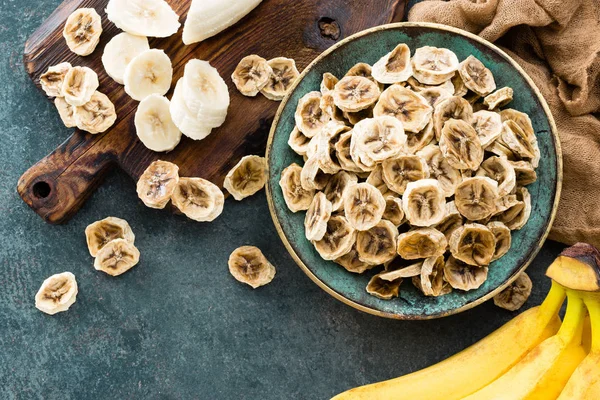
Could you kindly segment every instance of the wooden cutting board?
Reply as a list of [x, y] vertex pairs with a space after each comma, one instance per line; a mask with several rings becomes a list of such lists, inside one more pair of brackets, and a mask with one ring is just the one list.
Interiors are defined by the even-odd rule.
[[[267, 59], [282, 56], [295, 59], [300, 71], [324, 50], [345, 37], [370, 27], [401, 20], [404, 14], [405, 0], [304, 0], [300, 1], [280, 0], [265, 0], [239, 23], [214, 37], [192, 46], [183, 46], [181, 32], [167, 39], [150, 39], [150, 47], [163, 49], [171, 57], [174, 68], [174, 82], [181, 77], [185, 64], [192, 58], [207, 60], [219, 71], [229, 87], [231, 102], [226, 122], [205, 140], [197, 142], [184, 137], [176, 149], [168, 153], [156, 153], [145, 148], [136, 136], [133, 120], [138, 103], [127, 96], [122, 87], [107, 76], [100, 60], [105, 44], [120, 31], [107, 19], [104, 10], [108, 0], [66, 0], [26, 42], [24, 54], [24, 65], [34, 83], [40, 88], [39, 77], [51, 66], [67, 60], [74, 66], [88, 66], [98, 73], [100, 80], [100, 91], [108, 95], [115, 105], [118, 116], [117, 123], [108, 131], [99, 135], [93, 135], [76, 130], [62, 145], [23, 174], [18, 183], [18, 193], [33, 210], [49, 223], [63, 223], [73, 216], [96, 188], [101, 184], [106, 173], [113, 167], [122, 168], [136, 181], [151, 162], [160, 159], [177, 163], [182, 176], [199, 176], [221, 185], [226, 174], [245, 154], [263, 154], [271, 124], [279, 103], [268, 100], [260, 95], [255, 98], [244, 97], [236, 89], [230, 77], [240, 59], [249, 54], [258, 54]], [[100, 43], [94, 53], [82, 58], [70, 52], [62, 36], [62, 29], [67, 18], [75, 9], [92, 6], [101, 15], [104, 29]], [[184, 22], [191, 0], [167, 0]]]

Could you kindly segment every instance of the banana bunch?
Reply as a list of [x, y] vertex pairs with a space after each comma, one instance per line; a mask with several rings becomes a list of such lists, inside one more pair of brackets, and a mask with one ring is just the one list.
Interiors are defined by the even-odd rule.
[[[376, 399], [419, 400], [594, 400], [600, 399], [600, 251], [591, 245], [580, 243], [567, 249], [551, 264], [546, 273], [552, 280], [552, 286], [542, 305], [527, 310], [479, 342], [440, 363], [402, 377], [356, 388], [335, 396], [332, 400], [372, 400]], [[566, 313], [562, 324], [558, 315], [565, 298], [567, 298]]]

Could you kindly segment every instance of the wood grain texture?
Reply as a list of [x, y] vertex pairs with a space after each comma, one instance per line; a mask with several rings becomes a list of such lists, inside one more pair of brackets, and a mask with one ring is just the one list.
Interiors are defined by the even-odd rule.
[[[187, 61], [194, 58], [208, 60], [220, 73], [229, 87], [231, 101], [227, 121], [206, 139], [197, 143], [185, 137], [176, 149], [168, 153], [156, 153], [146, 149], [136, 136], [133, 119], [138, 103], [127, 96], [122, 87], [107, 76], [100, 60], [105, 44], [120, 31], [107, 19], [104, 10], [108, 0], [66, 0], [42, 25], [25, 44], [24, 65], [35, 84], [40, 87], [39, 78], [50, 66], [66, 61], [74, 65], [87, 66], [99, 73], [100, 91], [106, 94], [116, 106], [119, 121], [108, 131], [97, 136], [77, 131], [57, 149], [25, 172], [18, 183], [18, 192], [26, 203], [48, 223], [63, 223], [73, 216], [114, 165], [120, 167], [136, 180], [151, 162], [160, 159], [179, 164], [181, 176], [199, 176], [221, 185], [226, 174], [245, 154], [264, 154], [268, 133], [279, 102], [270, 101], [260, 95], [255, 98], [244, 97], [236, 89], [230, 77], [240, 59], [249, 54], [258, 54], [267, 59], [279, 56], [294, 58], [300, 70], [309, 64], [316, 56], [339, 40], [364, 29], [402, 19], [406, 0], [304, 0], [300, 2], [285, 0], [265, 0], [239, 23], [216, 36], [191, 46], [184, 46], [179, 33], [167, 39], [150, 39], [150, 47], [163, 49], [172, 59], [174, 70], [173, 82], [180, 78]], [[93, 7], [102, 17], [104, 31], [101, 41], [94, 53], [86, 57], [80, 57], [70, 52], [62, 36], [63, 25], [70, 13], [81, 7]], [[192, 0], [167, 0], [183, 21]]]

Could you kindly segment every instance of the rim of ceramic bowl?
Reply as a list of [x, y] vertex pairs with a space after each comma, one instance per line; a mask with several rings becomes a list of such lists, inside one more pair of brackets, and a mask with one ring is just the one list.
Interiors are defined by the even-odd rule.
[[410, 27], [425, 27], [449, 32], [466, 37], [491, 49], [501, 56], [526, 79], [539, 101], [550, 126], [552, 139], [556, 150], [556, 159], [557, 175], [555, 196], [549, 222], [544, 232], [539, 239], [535, 247], [517, 271], [502, 284], [487, 294], [470, 303], [458, 308], [443, 313], [431, 315], [403, 315], [386, 312], [357, 303], [340, 294], [316, 276], [312, 272], [303, 262], [290, 244], [283, 230], [275, 209], [272, 192], [270, 166], [267, 161], [267, 179], [266, 191], [269, 210], [279, 237], [297, 265], [303, 270], [306, 275], [322, 289], [336, 299], [358, 310], [381, 317], [406, 320], [411, 319], [422, 320], [439, 318], [460, 313], [473, 308], [492, 298], [511, 284], [530, 264], [538, 253], [548, 236], [555, 218], [561, 193], [563, 176], [562, 163], [562, 151], [554, 119], [547, 103], [536, 85], [528, 74], [508, 54], [492, 43], [474, 34], [460, 29], [445, 25], [433, 23], [413, 22], [400, 22], [370, 28], [349, 36], [326, 50], [318, 56], [305, 68], [282, 101], [275, 116], [269, 135], [266, 151], [266, 159], [270, 161], [270, 154], [275, 133], [279, 124], [280, 118], [290, 97], [300, 83], [316, 64], [339, 48], [350, 42], [379, 31]]

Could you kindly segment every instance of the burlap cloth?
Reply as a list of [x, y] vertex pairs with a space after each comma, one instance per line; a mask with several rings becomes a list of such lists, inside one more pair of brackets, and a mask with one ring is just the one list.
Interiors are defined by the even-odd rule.
[[532, 78], [549, 104], [557, 126], [563, 151], [564, 173], [561, 200], [550, 238], [568, 244], [583, 241], [600, 247], [600, 118], [600, 19], [600, 0], [472, 0], [426, 1], [414, 5], [408, 15], [409, 21], [422, 21], [446, 24], [472, 32], [498, 45], [519, 63]]

